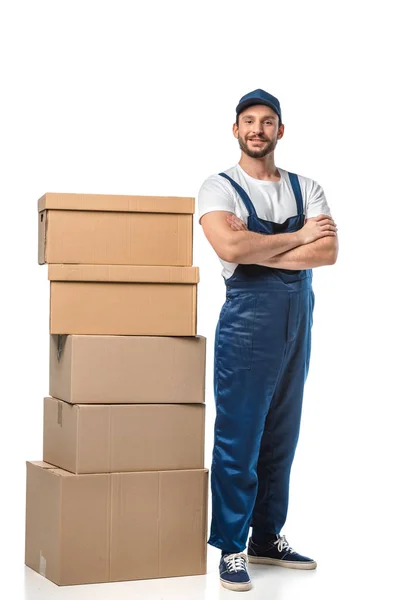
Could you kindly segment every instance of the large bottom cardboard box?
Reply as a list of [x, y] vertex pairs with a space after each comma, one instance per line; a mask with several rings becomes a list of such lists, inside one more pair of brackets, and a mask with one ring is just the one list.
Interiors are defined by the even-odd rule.
[[75, 473], [96, 473], [163, 470], [200, 469], [204, 467], [204, 430], [205, 404], [183, 405], [174, 404], [102, 405], [74, 405], [52, 398], [44, 398], [44, 418], [43, 455], [44, 461]]
[[205, 399], [206, 340], [203, 336], [187, 337], [71, 335], [66, 336], [50, 335], [50, 395], [69, 402], [82, 404], [91, 403], [203, 403]]
[[65, 585], [206, 574], [207, 486], [208, 471], [202, 470], [75, 475], [42, 462], [27, 462], [26, 536], [25, 564], [60, 586]]
[[196, 335], [197, 317], [197, 295], [198, 267], [137, 266], [117, 265], [57, 265], [49, 264], [48, 275], [50, 282], [50, 333], [61, 334], [192, 336]]

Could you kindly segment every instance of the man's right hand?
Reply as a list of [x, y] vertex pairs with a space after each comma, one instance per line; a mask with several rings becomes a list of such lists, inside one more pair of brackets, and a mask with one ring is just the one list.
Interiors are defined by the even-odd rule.
[[321, 238], [328, 236], [337, 236], [337, 228], [333, 219], [328, 215], [321, 214], [321, 215], [306, 220], [304, 225], [298, 232], [301, 245], [309, 244]]

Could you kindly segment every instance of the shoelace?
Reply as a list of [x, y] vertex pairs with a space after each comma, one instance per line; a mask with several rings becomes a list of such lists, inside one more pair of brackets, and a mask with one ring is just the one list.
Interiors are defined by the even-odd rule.
[[245, 571], [246, 569], [246, 565], [248, 561], [247, 555], [243, 553], [235, 553], [225, 556], [224, 560], [227, 565], [228, 572], [232, 572]]
[[289, 552], [293, 554], [295, 552], [293, 548], [291, 548], [284, 535], [283, 536], [279, 536], [279, 539], [274, 542], [274, 545], [277, 545], [278, 551], [281, 552], [284, 550], [288, 550]]

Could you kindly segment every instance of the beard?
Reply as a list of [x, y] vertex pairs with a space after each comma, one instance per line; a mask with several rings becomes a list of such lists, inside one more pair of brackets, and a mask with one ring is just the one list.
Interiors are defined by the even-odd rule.
[[242, 137], [238, 136], [238, 140], [241, 150], [251, 158], [261, 158], [265, 157], [269, 153], [273, 152], [277, 144], [277, 139], [273, 140], [269, 140], [265, 138], [259, 138], [262, 142], [267, 142], [266, 146], [260, 150], [252, 150], [248, 147], [247, 143]]

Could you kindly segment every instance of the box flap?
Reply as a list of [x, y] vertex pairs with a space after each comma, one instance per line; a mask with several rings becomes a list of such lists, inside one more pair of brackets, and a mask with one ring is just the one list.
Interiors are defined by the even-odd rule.
[[48, 269], [48, 279], [51, 281], [92, 281], [155, 283], [166, 283], [197, 284], [199, 281], [199, 267], [144, 266], [120, 265], [85, 265], [49, 264]]
[[62, 210], [101, 211], [136, 212], [177, 213], [182, 214], [193, 214], [195, 207], [195, 199], [190, 197], [170, 197], [118, 195], [92, 194], [60, 193], [45, 193], [38, 201], [38, 212], [48, 209]]
[[43, 469], [51, 469], [58, 468], [51, 464], [41, 461], [26, 461], [26, 464], [32, 465]]
[[54, 465], [41, 461], [26, 461], [27, 466], [30, 465], [45, 470], [51, 471], [53, 474], [63, 476], [69, 476], [74, 474], [70, 472], [60, 468]]

